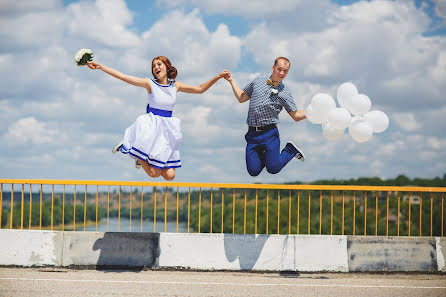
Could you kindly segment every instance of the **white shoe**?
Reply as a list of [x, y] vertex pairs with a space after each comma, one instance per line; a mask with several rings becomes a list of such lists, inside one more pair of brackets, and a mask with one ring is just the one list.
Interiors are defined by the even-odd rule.
[[112, 150], [112, 153], [116, 153], [116, 152], [120, 151], [120, 150], [123, 145], [123, 141], [122, 141], [116, 145]]
[[289, 142], [285, 145], [288, 146], [292, 146], [295, 150], [296, 148], [297, 152], [295, 156], [293, 156], [302, 162], [304, 162], [305, 158], [305, 156], [302, 149], [301, 149], [295, 145], [292, 141], [287, 141]]
[[135, 160], [135, 166], [137, 169], [141, 168], [141, 163], [140, 165], [139, 160]]

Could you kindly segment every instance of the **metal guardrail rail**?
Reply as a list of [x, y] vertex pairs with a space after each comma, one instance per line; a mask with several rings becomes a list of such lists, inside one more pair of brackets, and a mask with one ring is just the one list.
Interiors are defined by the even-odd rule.
[[[132, 231], [132, 210], [140, 213], [141, 233], [143, 229], [144, 212], [149, 202], [153, 212], [153, 232], [157, 232], [157, 210], [164, 213], [164, 232], [167, 232], [168, 200], [175, 196], [172, 190], [176, 188], [176, 207], [171, 212], [176, 212], [176, 233], [178, 229], [180, 213], [187, 214], [187, 232], [191, 232], [191, 221], [196, 221], [193, 232], [206, 232], [213, 233], [218, 220], [220, 233], [229, 232], [225, 226], [229, 216], [232, 220], [232, 233], [301, 234], [303, 228], [305, 234], [336, 234], [402, 236], [414, 236], [414, 228], [418, 229], [415, 235], [444, 236], [444, 195], [446, 187], [357, 186], [343, 185], [242, 184], [224, 183], [145, 182], [109, 181], [63, 180], [0, 179], [0, 228], [65, 230], [65, 223], [68, 209], [72, 207], [72, 229], [76, 232], [76, 217], [79, 217], [79, 211], [83, 210], [83, 231], [87, 224], [87, 200], [89, 187], [96, 186], [94, 222], [97, 230], [98, 222], [102, 219], [99, 212], [107, 206], [107, 230], [111, 211], [110, 202], [116, 204], [118, 223], [121, 218], [122, 205], [124, 197], [129, 198], [125, 201], [130, 220], [130, 231]], [[43, 187], [51, 186], [51, 206], [49, 226], [42, 226], [42, 213], [48, 209], [43, 208]], [[35, 205], [33, 201], [33, 187], [39, 186], [39, 225], [32, 224]], [[62, 213], [56, 213], [62, 224], [54, 225], [55, 213], [55, 202], [59, 204], [61, 199]], [[83, 209], [76, 194], [78, 185], [85, 187], [83, 198]], [[157, 202], [160, 198], [158, 189], [164, 189], [164, 207], [157, 206]], [[198, 194], [198, 201], [191, 202], [191, 188], [196, 189], [192, 195]], [[9, 216], [9, 224], [2, 224], [2, 216]], [[66, 186], [74, 186], [73, 194], [66, 192]], [[15, 201], [14, 191], [21, 193], [19, 201]], [[101, 199], [103, 207], [99, 205], [99, 193], [108, 200]], [[378, 232], [378, 222], [381, 229], [385, 223], [385, 232]], [[55, 193], [55, 186], [64, 188], [59, 193]], [[20, 228], [16, 222], [20, 208]], [[117, 195], [110, 194], [111, 186], [115, 189]], [[10, 200], [5, 196], [10, 187]], [[131, 191], [123, 192], [122, 187], [128, 187]], [[323, 205], [329, 203], [329, 213]], [[248, 216], [254, 217], [253, 221], [246, 220]], [[202, 221], [204, 209], [206, 221]], [[13, 207], [19, 202], [21, 208]], [[389, 232], [389, 226], [396, 231]], [[140, 197], [135, 189], [140, 189]], [[68, 201], [73, 201], [68, 208]], [[383, 211], [386, 217], [384, 224]], [[22, 186], [17, 191], [17, 185]], [[191, 209], [196, 213], [191, 215]], [[347, 227], [352, 232], [346, 232]], [[202, 229], [205, 223], [207, 228]]]

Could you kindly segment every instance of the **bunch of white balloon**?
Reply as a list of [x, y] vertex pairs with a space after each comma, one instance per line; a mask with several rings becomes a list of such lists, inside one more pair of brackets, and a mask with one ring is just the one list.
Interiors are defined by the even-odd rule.
[[306, 114], [307, 118], [311, 123], [318, 124], [322, 124], [322, 128], [323, 136], [329, 141], [336, 141], [342, 137], [346, 128], [349, 127], [349, 133], [355, 142], [366, 142], [370, 140], [373, 134], [385, 131], [389, 124], [389, 118], [384, 112], [377, 110], [370, 111], [371, 103], [369, 97], [363, 94], [359, 94], [355, 85], [349, 82], [340, 85], [337, 91], [337, 98], [338, 102], [341, 107], [336, 107], [335, 101], [329, 94], [323, 93], [319, 93], [314, 96], [306, 109]]

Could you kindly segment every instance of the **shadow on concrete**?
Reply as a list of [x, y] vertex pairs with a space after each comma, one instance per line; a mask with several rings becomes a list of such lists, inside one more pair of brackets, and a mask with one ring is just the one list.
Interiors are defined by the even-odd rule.
[[160, 253], [159, 247], [160, 237], [160, 233], [133, 233], [105, 232], [103, 238], [96, 240], [93, 246], [93, 251], [100, 250], [100, 255], [95, 269], [102, 270], [113, 270], [115, 273], [118, 269], [123, 270], [141, 271], [145, 268], [151, 268], [155, 263]]
[[[262, 234], [263, 235], [247, 234], [224, 234], [224, 246], [226, 257], [230, 262], [234, 262], [238, 258], [239, 260], [241, 270], [251, 270], [255, 265], [266, 242], [270, 235]], [[243, 240], [239, 239], [243, 238]]]

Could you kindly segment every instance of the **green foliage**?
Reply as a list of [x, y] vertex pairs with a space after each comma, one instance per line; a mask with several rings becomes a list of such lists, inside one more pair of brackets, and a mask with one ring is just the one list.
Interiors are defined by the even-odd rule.
[[1, 228], [5, 228], [5, 226], [7, 226], [8, 221], [9, 217], [9, 213], [4, 207], [2, 210], [1, 224]]
[[[31, 208], [31, 226], [36, 227], [40, 226], [45, 227], [51, 226], [51, 220], [54, 227], [62, 224], [62, 218], [64, 218], [64, 224], [73, 224], [74, 212], [76, 212], [76, 223], [84, 222], [84, 205], [76, 205], [76, 209], [75, 211], [73, 205], [65, 203], [64, 209], [60, 199], [54, 199], [54, 204], [50, 199], [43, 202], [41, 208], [39, 202], [32, 203]], [[21, 228], [22, 224], [24, 228], [29, 228], [30, 206], [30, 202], [23, 202], [23, 217], [22, 214], [22, 203], [19, 201], [14, 203], [13, 210], [13, 228]], [[86, 221], [96, 221], [96, 204], [87, 204], [85, 215]], [[98, 220], [104, 216], [107, 212], [102, 208], [98, 208]], [[6, 226], [3, 223], [3, 216], [2, 219], [2, 226]], [[9, 227], [9, 221], [7, 226]]]
[[[356, 200], [351, 196], [345, 196], [343, 205], [341, 195], [333, 195], [333, 204], [330, 195], [322, 195], [322, 201], [320, 197], [321, 191], [299, 191], [299, 207], [296, 193], [292, 193], [290, 210], [290, 199], [285, 190], [281, 190], [280, 208], [278, 208], [278, 190], [269, 192], [276, 195], [268, 197], [268, 202], [264, 196], [259, 195], [258, 199], [256, 216], [255, 198], [249, 200], [247, 196], [246, 213], [244, 197], [237, 199], [233, 208], [232, 200], [228, 203], [224, 202], [223, 233], [272, 234], [341, 234], [370, 235], [409, 235], [409, 201], [400, 197], [399, 210], [399, 224], [398, 220], [398, 197], [393, 193], [389, 195], [389, 212], [387, 216], [387, 197], [380, 196], [374, 192], [369, 192], [367, 198], [363, 195], [355, 195]], [[421, 227], [421, 234], [430, 236], [432, 227], [432, 236], [439, 236], [441, 232], [441, 194], [435, 194], [431, 196], [421, 197]], [[195, 203], [192, 209], [190, 222], [193, 229], [198, 232], [211, 232], [211, 207], [204, 207], [200, 208]], [[420, 205], [413, 202], [411, 203], [410, 230], [412, 236], [420, 234]], [[221, 202], [212, 207], [212, 232], [217, 233], [222, 232], [222, 211]], [[310, 229], [308, 232], [308, 216], [310, 208]], [[364, 210], [367, 202], [367, 215]], [[431, 200], [432, 202], [432, 217], [431, 215]], [[378, 199], [378, 208], [375, 204]], [[432, 226], [430, 222], [432, 218]]]
[[[204, 189], [193, 189], [190, 193], [190, 217], [188, 213], [188, 206], [189, 193], [180, 192], [179, 197], [181, 204], [178, 215], [179, 222], [187, 223], [189, 219], [191, 230], [203, 232], [223, 233], [272, 234], [336, 234], [375, 235], [410, 235], [420, 235], [420, 208], [421, 210], [421, 235], [428, 235], [441, 236], [442, 212], [442, 193], [411, 193], [410, 222], [409, 221], [409, 193], [401, 191], [399, 199], [397, 193], [389, 193], [354, 191], [327, 191], [247, 189]], [[66, 196], [64, 208], [61, 194], [42, 193], [42, 207], [38, 198], [32, 201], [31, 212], [31, 226], [47, 228], [52, 224], [56, 229], [60, 229], [63, 217], [65, 226], [73, 224], [74, 216], [77, 224], [82, 224], [84, 220], [92, 222], [96, 221], [96, 193], [79, 194], [75, 210], [71, 194]], [[317, 185], [349, 185], [446, 187], [446, 174], [441, 178], [428, 179], [418, 178], [411, 179], [404, 175], [400, 175], [393, 179], [383, 180], [377, 177], [345, 180], [321, 180], [311, 183]], [[127, 196], [123, 192], [121, 210], [116, 209], [117, 194], [115, 190], [110, 200], [113, 205], [108, 216], [139, 220], [143, 211], [143, 220], [153, 220], [155, 213], [152, 205], [141, 210], [140, 205], [136, 205], [130, 210]], [[22, 216], [22, 193], [16, 190], [13, 194], [13, 228], [28, 228], [30, 211], [29, 193], [24, 193], [23, 212]], [[3, 207], [1, 219], [1, 228], [10, 228], [10, 209], [11, 193], [3, 191]], [[166, 215], [169, 222], [176, 222], [177, 212], [170, 197]], [[164, 203], [157, 204], [156, 215], [157, 222], [163, 222], [165, 217]], [[97, 215], [98, 221], [107, 216], [107, 210], [98, 206]], [[158, 200], [165, 194], [165, 189], [157, 187]], [[150, 193], [143, 199], [153, 199], [153, 192], [145, 190], [144, 193]], [[169, 197], [175, 196], [175, 188], [168, 188]], [[84, 216], [84, 199], [88, 201]], [[136, 196], [139, 191], [136, 187], [132, 192]], [[298, 181], [289, 184], [302, 184]], [[211, 195], [212, 197], [212, 215], [211, 212]], [[387, 213], [387, 196], [389, 207]], [[364, 211], [367, 203], [367, 212]]]

